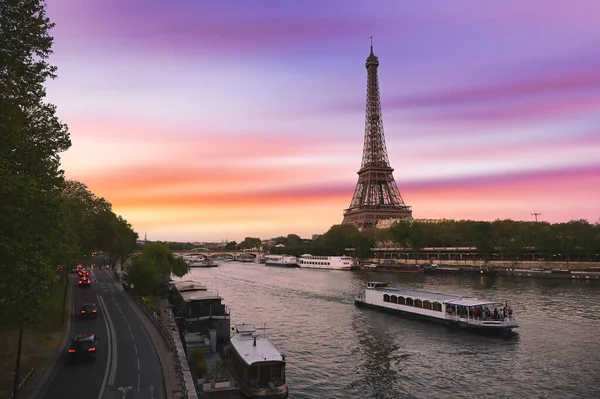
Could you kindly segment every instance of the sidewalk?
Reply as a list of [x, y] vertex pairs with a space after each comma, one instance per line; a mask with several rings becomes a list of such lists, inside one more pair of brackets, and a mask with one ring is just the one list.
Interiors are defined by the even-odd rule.
[[[140, 308], [131, 296], [129, 292], [124, 292], [124, 296], [127, 300], [130, 306], [142, 323], [149, 335], [153, 343], [161, 364], [165, 389], [166, 399], [182, 398], [182, 393], [181, 386], [176, 368], [174, 354], [169, 347], [161, 335], [157, 328], [144, 312]], [[167, 303], [166, 299], [162, 299], [158, 304], [160, 313], [164, 323], [169, 326], [171, 323], [164, 320], [165, 311]], [[117, 284], [120, 284], [120, 278], [112, 269], [107, 269], [107, 274], [113, 278]]]

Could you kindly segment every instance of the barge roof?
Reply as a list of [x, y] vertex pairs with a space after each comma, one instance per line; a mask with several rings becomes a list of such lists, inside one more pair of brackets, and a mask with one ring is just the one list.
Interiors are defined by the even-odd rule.
[[197, 301], [208, 300], [212, 300], [216, 299], [220, 300], [224, 299], [218, 295], [214, 292], [203, 290], [196, 290], [192, 291], [186, 291], [179, 293], [185, 302]]
[[[485, 300], [472, 297], [464, 297], [456, 295], [445, 294], [423, 291], [405, 289], [399, 286], [391, 287], [386, 287], [376, 288], [377, 291], [385, 292], [391, 294], [399, 295], [425, 300], [443, 302], [454, 305], [469, 306], [498, 305], [502, 305], [502, 302], [496, 301]], [[371, 284], [387, 284], [384, 282], [371, 282]]]
[[206, 290], [206, 285], [205, 287], [202, 283], [192, 280], [183, 280], [179, 281], [176, 281], [171, 284], [177, 289], [177, 290], [181, 292], [193, 290]]
[[284, 358], [271, 341], [263, 334], [259, 334], [253, 325], [249, 324], [241, 324], [235, 326], [236, 332], [230, 340], [230, 343], [243, 361], [248, 365], [258, 362], [263, 362], [272, 361], [283, 362]]

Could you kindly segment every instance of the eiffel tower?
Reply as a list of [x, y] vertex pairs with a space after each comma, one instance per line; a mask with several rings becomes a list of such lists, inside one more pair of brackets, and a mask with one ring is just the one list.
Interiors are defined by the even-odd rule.
[[344, 216], [342, 224], [354, 224], [360, 231], [376, 225], [381, 220], [412, 219], [412, 211], [410, 206], [405, 205], [393, 176], [393, 170], [390, 166], [385, 142], [377, 71], [379, 64], [378, 57], [374, 55], [371, 37], [371, 52], [366, 60], [367, 78], [367, 96], [364, 144], [361, 168], [358, 172], [358, 181], [349, 208], [344, 210]]

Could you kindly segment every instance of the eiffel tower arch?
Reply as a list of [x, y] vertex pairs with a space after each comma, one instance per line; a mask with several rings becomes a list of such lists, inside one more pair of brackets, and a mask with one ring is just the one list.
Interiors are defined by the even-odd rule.
[[367, 98], [364, 143], [361, 167], [358, 173], [358, 181], [349, 208], [344, 210], [344, 216], [342, 224], [354, 224], [360, 231], [376, 225], [381, 220], [413, 219], [411, 207], [405, 204], [400, 193], [393, 176], [394, 169], [390, 167], [386, 146], [384, 133], [377, 71], [379, 64], [378, 57], [374, 55], [371, 42], [371, 52], [366, 60], [367, 78]]

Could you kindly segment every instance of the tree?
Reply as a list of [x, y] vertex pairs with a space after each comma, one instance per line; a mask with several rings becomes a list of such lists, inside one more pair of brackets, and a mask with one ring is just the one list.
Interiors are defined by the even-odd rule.
[[131, 262], [127, 269], [127, 282], [133, 285], [133, 289], [141, 296], [148, 296], [154, 294], [156, 290], [159, 286], [161, 281], [161, 275], [156, 260], [153, 259], [147, 256], [136, 256]]
[[67, 127], [57, 119], [55, 106], [44, 101], [46, 94], [44, 84], [48, 78], [55, 78], [56, 68], [47, 62], [54, 39], [48, 34], [53, 25], [45, 15], [45, 3], [41, 0], [0, 0], [0, 226], [0, 319], [16, 326], [19, 330], [14, 397], [18, 383], [23, 328], [44, 315], [43, 310], [48, 289], [55, 274], [56, 260], [60, 258], [60, 244], [64, 240], [61, 229], [61, 204], [60, 191], [63, 181], [59, 154], [71, 146]]
[[262, 242], [260, 238], [257, 238], [247, 237], [237, 246], [241, 249], [247, 249], [258, 248], [260, 247]]
[[64, 182], [58, 154], [71, 147], [67, 127], [59, 122], [53, 105], [44, 102], [45, 92], [44, 84], [47, 78], [54, 78], [55, 67], [49, 65], [46, 61], [51, 52], [52, 38], [48, 33], [53, 25], [45, 16], [44, 3], [39, 0], [1, 0], [0, 5], [0, 138], [0, 235], [0, 305], [2, 320], [10, 320], [20, 327], [44, 312], [35, 311], [42, 308], [48, 285], [55, 274], [55, 260], [60, 257], [56, 244], [62, 242], [60, 190]]

